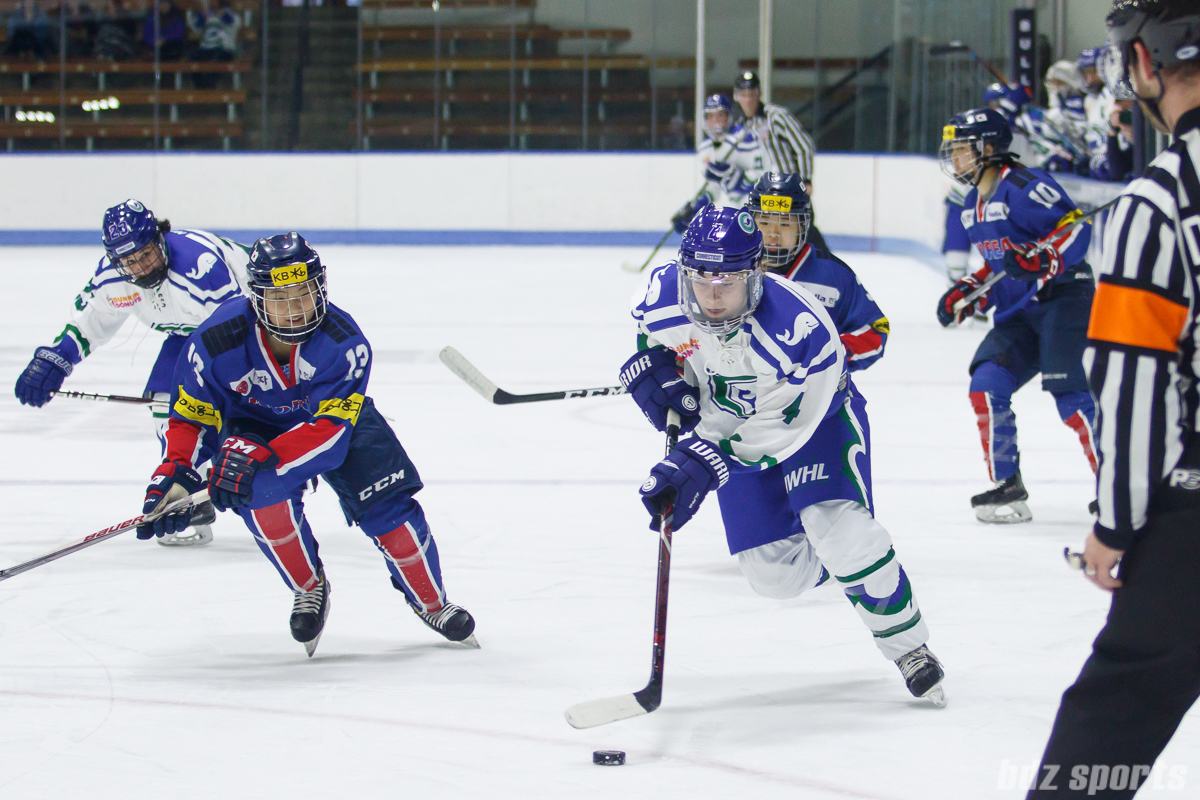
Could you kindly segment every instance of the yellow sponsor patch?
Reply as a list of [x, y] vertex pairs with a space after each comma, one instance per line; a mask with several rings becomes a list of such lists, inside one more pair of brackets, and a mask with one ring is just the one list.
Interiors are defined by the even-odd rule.
[[360, 394], [356, 393], [347, 398], [331, 398], [321, 402], [315, 416], [328, 416], [348, 420], [352, 425], [356, 424], [360, 412], [365, 398]]
[[943, 140], [946, 141], [953, 140], [955, 137], [955, 126], [951, 125], [947, 125], [943, 127]]
[[221, 414], [211, 405], [192, 397], [180, 386], [179, 397], [174, 406], [175, 411], [184, 418], [200, 424], [221, 429]]
[[885, 317], [875, 321], [871, 326], [875, 331], [881, 334], [890, 335], [890, 324], [887, 318]]
[[297, 263], [295, 264], [282, 266], [271, 270], [271, 276], [273, 285], [277, 287], [282, 287], [306, 282], [308, 280], [307, 265], [303, 263]]
[[764, 195], [760, 197], [760, 203], [761, 207], [764, 212], [771, 212], [786, 213], [790, 212], [792, 204], [792, 198], [784, 196]]

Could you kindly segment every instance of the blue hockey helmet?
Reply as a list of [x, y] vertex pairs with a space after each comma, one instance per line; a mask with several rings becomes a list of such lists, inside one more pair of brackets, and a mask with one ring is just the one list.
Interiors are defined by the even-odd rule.
[[248, 269], [252, 303], [258, 320], [265, 330], [280, 341], [295, 344], [307, 341], [323, 323], [328, 308], [326, 272], [319, 256], [299, 233], [292, 232], [259, 239], [250, 250]]
[[743, 208], [719, 207], [709, 205], [693, 218], [683, 236], [678, 268], [680, 304], [687, 318], [700, 327], [714, 334], [722, 335], [737, 331], [757, 306], [762, 296], [762, 270], [759, 264], [763, 238], [750, 211]]
[[1011, 159], [1008, 149], [1012, 141], [1012, 132], [1008, 122], [1001, 112], [985, 107], [962, 112], [953, 116], [943, 130], [943, 139], [939, 153], [939, 161], [942, 171], [958, 183], [973, 186], [988, 167], [1005, 163]]
[[720, 93], [711, 95], [705, 100], [704, 109], [704, 128], [710, 139], [718, 143], [731, 127], [733, 106], [729, 97]]
[[108, 258], [119, 274], [136, 285], [145, 288], [153, 288], [161, 284], [167, 275], [168, 253], [163, 234], [171, 229], [168, 221], [159, 222], [151, 211], [137, 200], [130, 199], [106, 210], [102, 226], [102, 239]]
[[766, 270], [785, 272], [805, 243], [812, 219], [811, 200], [798, 173], [766, 172], [756, 181], [748, 197], [746, 208], [752, 212], [763, 237], [764, 248], [761, 263]]
[[1103, 48], [1098, 47], [1096, 48], [1086, 48], [1082, 50], [1076, 62], [1079, 69], [1096, 69], [1099, 55]]

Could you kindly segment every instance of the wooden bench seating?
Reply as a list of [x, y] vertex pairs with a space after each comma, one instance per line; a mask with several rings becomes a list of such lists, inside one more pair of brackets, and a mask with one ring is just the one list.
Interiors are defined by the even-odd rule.
[[443, 26], [436, 31], [432, 25], [416, 26], [363, 26], [363, 41], [378, 42], [415, 41], [433, 41], [435, 37], [445, 40], [503, 41], [512, 36], [519, 40], [598, 40], [612, 42], [630, 41], [631, 31], [627, 29], [582, 28], [558, 29], [546, 25], [488, 26]]
[[[363, 135], [367, 137], [389, 136], [398, 137], [432, 137], [434, 133], [433, 119], [390, 119], [363, 120]], [[437, 133], [443, 136], [510, 136], [509, 122], [478, 122], [449, 120], [438, 122]], [[517, 122], [511, 130], [518, 136], [569, 136], [579, 138], [582, 134], [582, 123], [541, 123]], [[650, 135], [650, 122], [605, 122], [589, 121], [588, 130], [589, 136], [604, 135]], [[352, 133], [356, 132], [356, 124], [352, 123], [350, 129]], [[665, 131], [665, 125], [659, 125], [660, 131]]]
[[[410, 59], [381, 59], [365, 61], [357, 67], [360, 72], [375, 73], [431, 72], [435, 70], [452, 71], [508, 71], [511, 67], [517, 70], [570, 71], [581, 71], [585, 65], [585, 59], [582, 55], [561, 57], [521, 57], [514, 59], [461, 58], [449, 57], [436, 60], [432, 58]], [[687, 57], [679, 58], [658, 58], [654, 59], [638, 56], [591, 56], [586, 59], [588, 70], [604, 70], [695, 69], [695, 59]]]
[[[527, 88], [519, 86], [511, 94], [508, 87], [489, 89], [444, 89], [437, 94], [437, 101], [445, 103], [468, 104], [507, 103], [513, 101], [520, 103], [582, 103], [582, 89]], [[363, 90], [362, 103], [433, 103], [435, 99], [433, 90], [420, 90], [382, 88]], [[589, 102], [612, 103], [650, 103], [652, 98], [650, 88], [631, 90], [614, 90], [595, 88], [588, 92]], [[654, 98], [660, 101], [681, 99], [690, 100], [695, 92], [691, 87], [659, 87]]]
[[[63, 126], [66, 138], [154, 138], [155, 128], [153, 120], [131, 120], [115, 122], [70, 121]], [[203, 137], [222, 138], [241, 137], [242, 125], [238, 122], [170, 122], [161, 119], [157, 125], [159, 138], [184, 137]], [[58, 139], [60, 132], [59, 123], [0, 122], [0, 138], [27, 139], [31, 138]]]
[[[439, 0], [439, 6], [441, 10], [454, 9], [515, 9], [528, 11], [536, 8], [536, 0]], [[362, 7], [366, 9], [370, 8], [424, 10], [431, 10], [432, 4], [431, 0], [362, 0]]]
[[[71, 60], [64, 63], [67, 74], [154, 74], [156, 65], [150, 61]], [[161, 72], [178, 74], [213, 73], [238, 75], [250, 72], [252, 65], [249, 60], [237, 60], [232, 62], [209, 61], [162, 61], [158, 66]], [[59, 61], [26, 61], [6, 59], [0, 61], [0, 74], [57, 74], [61, 71]]]
[[[115, 97], [122, 106], [154, 105], [156, 96], [152, 89], [124, 90], [111, 91], [93, 90], [41, 91], [28, 91], [0, 92], [0, 106], [38, 107], [55, 109], [63, 105], [74, 108], [81, 106], [84, 102], [104, 100]], [[158, 93], [158, 103], [162, 105], [243, 104], [246, 100], [246, 90], [200, 89], [161, 89]]]

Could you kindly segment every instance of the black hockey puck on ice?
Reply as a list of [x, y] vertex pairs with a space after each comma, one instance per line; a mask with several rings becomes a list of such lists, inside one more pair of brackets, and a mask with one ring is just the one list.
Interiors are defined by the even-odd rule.
[[593, 752], [593, 763], [600, 765], [625, 765], [626, 752], [613, 750], [599, 750]]

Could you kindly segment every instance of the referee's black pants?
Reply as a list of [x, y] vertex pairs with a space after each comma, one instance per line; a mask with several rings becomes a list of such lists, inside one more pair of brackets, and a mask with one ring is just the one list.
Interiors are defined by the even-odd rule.
[[[1129, 798], [1144, 784], [1153, 764], [1200, 693], [1200, 509], [1153, 513], [1124, 556], [1117, 575], [1125, 584], [1115, 592], [1108, 618], [1076, 682], [1065, 692], [1029, 800], [1056, 798]], [[1152, 780], [1170, 789], [1171, 777], [1162, 764]], [[1184, 491], [1159, 487], [1155, 500]], [[1197, 775], [1186, 775], [1185, 780], [1200, 780]]]

